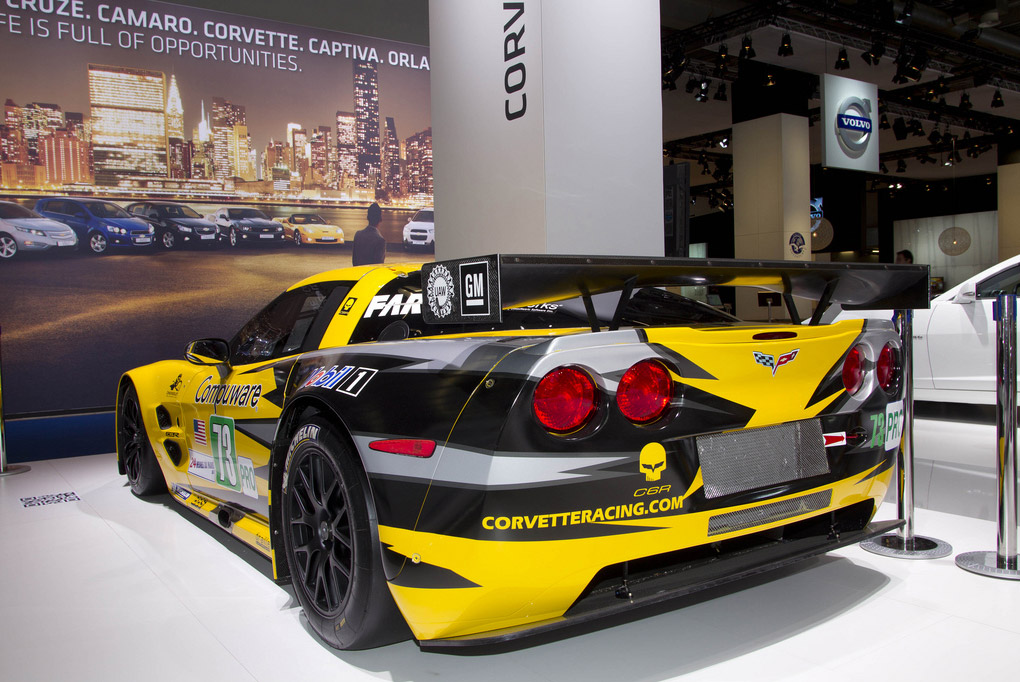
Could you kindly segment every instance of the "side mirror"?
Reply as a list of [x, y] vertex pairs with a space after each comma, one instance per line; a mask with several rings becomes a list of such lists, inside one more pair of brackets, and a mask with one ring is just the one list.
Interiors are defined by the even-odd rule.
[[976, 285], [973, 281], [963, 284], [954, 296], [951, 302], [958, 304], [973, 304], [977, 297], [976, 292]]
[[190, 342], [186, 348], [185, 357], [191, 363], [204, 366], [226, 364], [229, 356], [229, 347], [226, 340], [215, 338], [209, 338]]

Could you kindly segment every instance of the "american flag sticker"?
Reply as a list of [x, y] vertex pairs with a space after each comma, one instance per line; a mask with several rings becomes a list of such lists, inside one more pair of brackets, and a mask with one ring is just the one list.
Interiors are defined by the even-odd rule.
[[203, 420], [195, 419], [193, 420], [194, 426], [194, 440], [196, 444], [205, 446], [208, 445], [206, 425]]

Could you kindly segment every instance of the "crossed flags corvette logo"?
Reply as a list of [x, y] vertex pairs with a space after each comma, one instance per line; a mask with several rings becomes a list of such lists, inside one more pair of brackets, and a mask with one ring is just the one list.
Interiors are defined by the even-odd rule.
[[771, 369], [772, 376], [774, 377], [778, 369], [784, 365], [791, 363], [796, 357], [800, 349], [795, 349], [777, 356], [767, 354], [757, 351], [753, 351], [753, 355], [756, 363]]

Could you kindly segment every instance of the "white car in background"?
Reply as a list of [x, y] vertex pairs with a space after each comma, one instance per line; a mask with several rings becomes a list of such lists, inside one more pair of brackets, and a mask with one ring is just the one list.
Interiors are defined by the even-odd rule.
[[78, 243], [76, 234], [65, 224], [45, 217], [32, 210], [13, 202], [0, 201], [0, 260], [12, 259], [20, 252], [53, 250], [58, 251], [73, 251]]
[[[1015, 256], [977, 274], [933, 299], [929, 309], [914, 310], [913, 325], [913, 377], [915, 401], [932, 401], [969, 404], [994, 405], [996, 381], [996, 329], [992, 307], [998, 291], [1012, 292], [1020, 282], [1020, 256]], [[842, 311], [836, 319], [875, 317], [875, 312]]]
[[434, 248], [434, 211], [432, 207], [419, 209], [403, 228], [403, 242], [405, 250], [417, 247], [425, 249]]

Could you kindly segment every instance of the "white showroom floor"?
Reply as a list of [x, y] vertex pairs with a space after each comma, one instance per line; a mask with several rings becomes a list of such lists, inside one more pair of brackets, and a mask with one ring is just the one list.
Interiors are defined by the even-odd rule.
[[[0, 480], [0, 680], [82, 680], [389, 680], [400, 682], [437, 679], [468, 682], [721, 680], [810, 680], [815, 681], [1013, 679], [1020, 654], [1020, 583], [968, 574], [955, 566], [952, 556], [927, 562], [885, 558], [851, 547], [757, 581], [729, 588], [715, 597], [625, 625], [509, 653], [469, 657], [420, 653], [411, 641], [369, 652], [342, 653], [324, 647], [313, 638], [290, 593], [268, 579], [269, 563], [243, 550], [216, 528], [203, 525], [164, 495], [152, 503], [133, 498], [110, 455], [32, 462], [30, 472]], [[917, 531], [951, 542], [955, 552], [995, 548], [995, 525], [988, 521], [919, 509]], [[39, 498], [52, 503], [27, 507], [21, 498]], [[886, 503], [880, 515], [889, 518], [895, 509]]]

